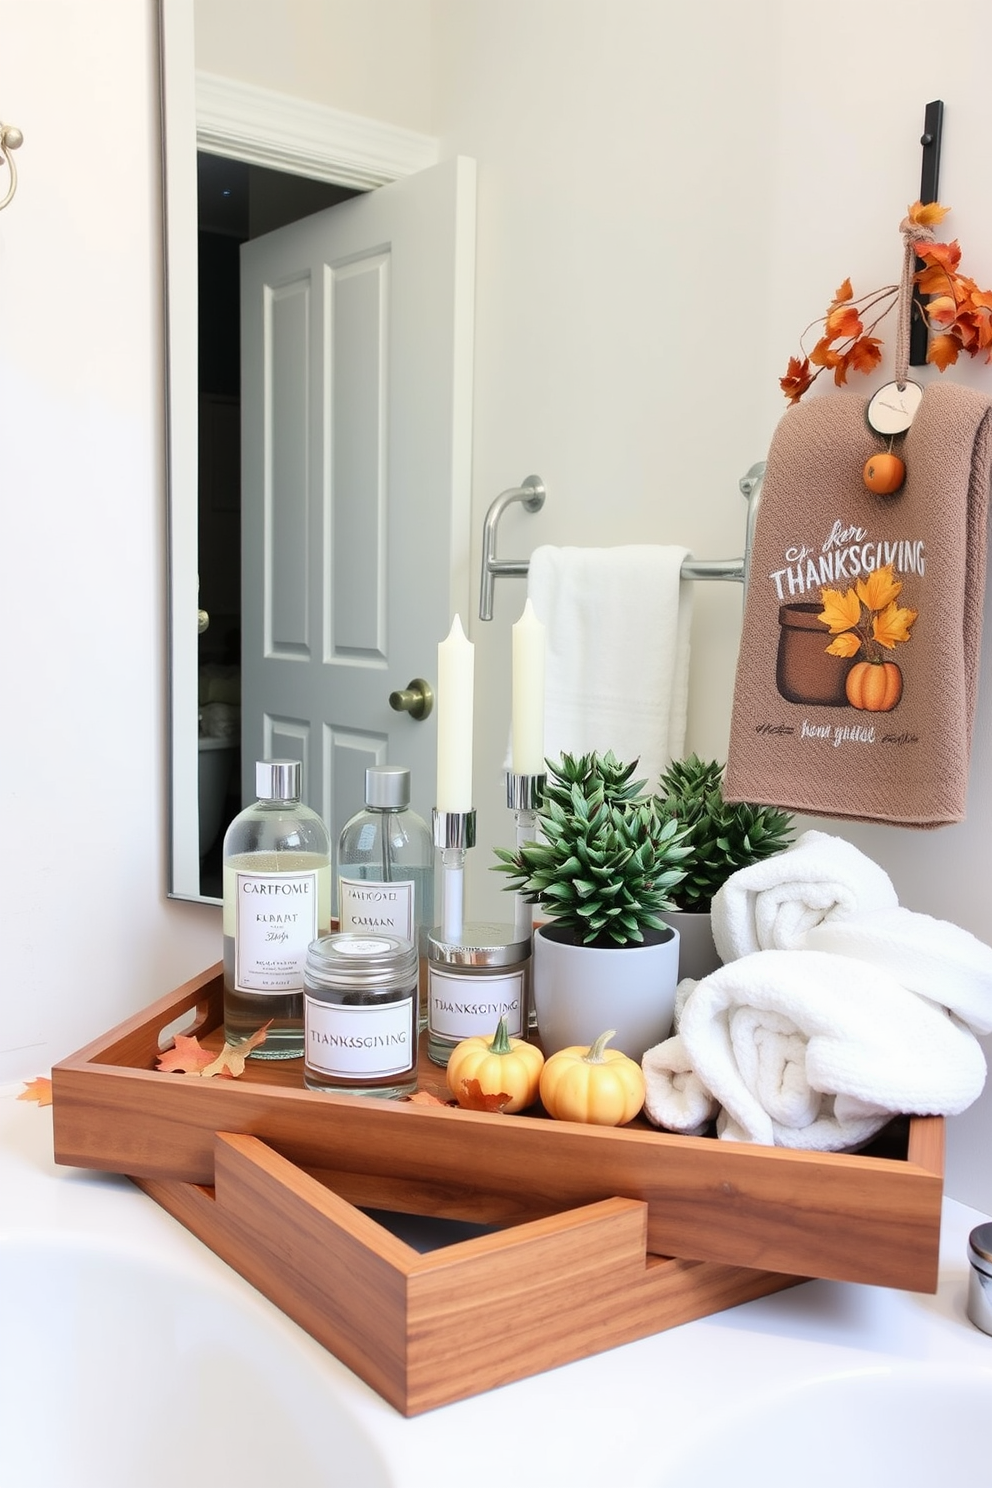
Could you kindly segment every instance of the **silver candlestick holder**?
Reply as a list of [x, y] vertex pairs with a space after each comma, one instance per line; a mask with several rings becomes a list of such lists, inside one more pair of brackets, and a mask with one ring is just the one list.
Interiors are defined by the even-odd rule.
[[441, 850], [442, 876], [442, 902], [441, 927], [443, 938], [446, 942], [458, 941], [462, 935], [464, 920], [464, 874], [466, 850], [476, 844], [476, 812], [474, 808], [464, 812], [444, 811], [433, 808], [433, 839], [435, 847]]
[[[516, 829], [516, 845], [518, 850], [522, 844], [535, 839], [537, 812], [542, 800], [546, 784], [546, 774], [521, 774], [509, 771], [506, 778], [506, 793], [507, 805], [514, 813]], [[518, 939], [530, 938], [533, 930], [533, 907], [522, 892], [518, 891], [515, 896], [514, 928]]]

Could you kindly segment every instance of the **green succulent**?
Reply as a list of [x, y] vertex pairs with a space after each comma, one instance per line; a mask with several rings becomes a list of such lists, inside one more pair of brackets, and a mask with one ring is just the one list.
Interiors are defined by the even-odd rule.
[[672, 763], [661, 777], [657, 801], [662, 818], [680, 823], [691, 851], [685, 874], [674, 893], [675, 905], [679, 910], [709, 912], [713, 895], [734, 872], [783, 850], [791, 842], [793, 819], [789, 813], [774, 807], [723, 801], [722, 784], [724, 766], [716, 761], [703, 761], [695, 755]]
[[645, 780], [631, 780], [637, 763], [623, 764], [612, 753], [575, 756], [564, 754], [558, 766], [551, 764], [538, 819], [542, 840], [524, 843], [513, 852], [497, 848], [495, 870], [509, 875], [508, 889], [524, 893], [529, 902], [544, 905], [559, 926], [571, 928], [577, 943], [606, 946], [643, 943], [645, 930], [664, 930], [661, 914], [672, 907], [670, 893], [685, 875], [681, 863], [690, 850], [683, 844], [685, 832], [676, 818], [662, 815], [654, 798], [644, 794]]

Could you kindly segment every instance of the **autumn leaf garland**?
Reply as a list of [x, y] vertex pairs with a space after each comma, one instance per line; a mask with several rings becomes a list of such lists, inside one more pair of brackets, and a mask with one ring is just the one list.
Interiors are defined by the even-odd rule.
[[[906, 230], [922, 267], [913, 276], [915, 298], [930, 333], [927, 360], [943, 372], [965, 352], [974, 357], [984, 352], [986, 362], [992, 362], [992, 291], [980, 290], [975, 280], [959, 272], [961, 250], [957, 240], [945, 244], [932, 240], [932, 229], [942, 221], [949, 209], [938, 204], [917, 202], [908, 208]], [[871, 373], [880, 363], [882, 341], [872, 333], [898, 302], [899, 286], [893, 284], [855, 298], [849, 277], [838, 287], [824, 317], [806, 329], [822, 324], [824, 332], [807, 355], [800, 340], [802, 356], [792, 356], [780, 385], [790, 404], [796, 404], [824, 371], [832, 371], [836, 387], [845, 386], [849, 372]], [[913, 237], [912, 228], [920, 229], [920, 237]]]

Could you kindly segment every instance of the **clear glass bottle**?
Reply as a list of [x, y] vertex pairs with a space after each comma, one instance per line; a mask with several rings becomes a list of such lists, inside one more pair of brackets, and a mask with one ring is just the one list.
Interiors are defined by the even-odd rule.
[[349, 820], [340, 833], [337, 857], [338, 885], [338, 918], [340, 931], [363, 935], [384, 933], [412, 941], [417, 947], [420, 960], [421, 1024], [426, 1022], [426, 962], [428, 937], [434, 921], [434, 849], [431, 831], [422, 818], [410, 809], [410, 769], [399, 766], [372, 766], [365, 771], [365, 809]]
[[303, 984], [308, 945], [330, 929], [331, 881], [329, 834], [321, 816], [302, 802], [302, 768], [298, 761], [276, 760], [256, 762], [257, 801], [238, 815], [228, 827], [223, 845], [224, 1013], [226, 1041], [237, 1045], [271, 1019], [265, 1042], [251, 1053], [252, 1059], [288, 1059], [303, 1055]]
[[303, 1081], [308, 1089], [385, 1097], [411, 1093], [417, 1086], [418, 1038], [418, 954], [411, 940], [391, 935], [337, 932], [316, 941], [309, 948], [305, 973], [305, 1014], [306, 1046]]

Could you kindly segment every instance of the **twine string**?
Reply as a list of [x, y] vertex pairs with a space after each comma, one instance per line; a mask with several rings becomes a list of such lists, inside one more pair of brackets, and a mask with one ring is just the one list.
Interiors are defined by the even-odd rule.
[[904, 244], [903, 262], [897, 301], [897, 316], [898, 324], [895, 353], [895, 370], [896, 380], [901, 389], [908, 380], [908, 374], [913, 294], [916, 258], [915, 244], [935, 241], [935, 233], [932, 227], [916, 223], [906, 216], [899, 225]]

